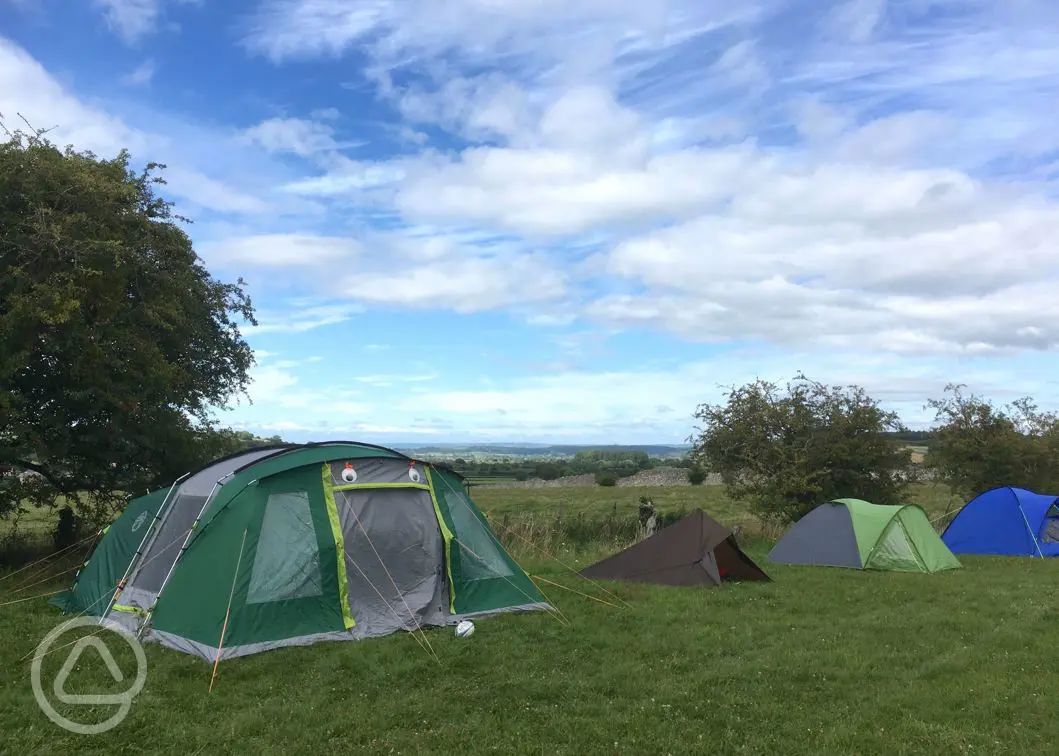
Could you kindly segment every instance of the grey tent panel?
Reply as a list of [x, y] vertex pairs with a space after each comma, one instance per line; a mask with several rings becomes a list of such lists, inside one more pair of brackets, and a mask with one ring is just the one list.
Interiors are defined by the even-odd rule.
[[251, 463], [266, 457], [282, 453], [284, 449], [271, 447], [252, 450], [220, 460], [197, 472], [181, 484], [180, 492], [186, 495], [208, 496], [218, 480]]
[[780, 539], [768, 555], [770, 560], [777, 563], [858, 568], [862, 567], [854, 529], [848, 508], [842, 504], [828, 503], [819, 506], [803, 517]]
[[[145, 609], [150, 608], [166, 576], [175, 562], [183, 543], [207, 497], [175, 493], [167, 514], [154, 535], [154, 540], [146, 550], [129, 581], [128, 596], [123, 595], [117, 603], [140, 607]], [[144, 593], [148, 599], [133, 601], [131, 597]]]
[[336, 497], [347, 557], [346, 569], [351, 611], [356, 624], [353, 632], [359, 637], [383, 635], [399, 629], [413, 630], [419, 625], [443, 625], [447, 623], [448, 590], [442, 571], [444, 563], [443, 543], [429, 492], [415, 489], [364, 489], [337, 492]]
[[[389, 458], [365, 458], [350, 460], [348, 462], [356, 474], [354, 484], [381, 483], [426, 484], [425, 466], [421, 463]], [[342, 476], [347, 461], [339, 460], [329, 463], [333, 483], [338, 487], [348, 483]]]

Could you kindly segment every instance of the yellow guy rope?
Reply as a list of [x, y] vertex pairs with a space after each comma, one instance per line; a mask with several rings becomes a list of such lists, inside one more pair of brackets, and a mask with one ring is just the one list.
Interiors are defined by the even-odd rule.
[[[562, 566], [579, 578], [592, 584], [611, 597], [629, 608], [633, 608], [628, 602], [595, 581], [579, 573], [547, 550], [500, 523], [496, 523], [507, 532], [522, 540]], [[441, 479], [457, 497], [463, 506], [474, 516], [474, 512], [467, 502], [464, 495], [457, 491], [442, 477]]]
[[[570, 621], [540, 587], [536, 586], [538, 590], [547, 601], [547, 612], [562, 624], [571, 625]], [[502, 574], [502, 577], [532, 603], [536, 603], [533, 596], [529, 594], [507, 576]], [[453, 535], [452, 540], [484, 564], [486, 563], [484, 559]]]
[[239, 572], [248, 529], [244, 529], [241, 545], [233, 578], [229, 598], [213, 668], [208, 692], [212, 692], [217, 673], [230, 616], [230, 609]]
[[63, 552], [69, 552], [71, 548], [75, 548], [86, 541], [101, 534], [94, 533], [93, 534], [67, 546], [61, 548], [57, 552], [53, 552], [46, 557], [42, 557], [19, 568], [19, 569], [12, 573], [9, 573], [0, 578], [0, 583], [9, 578], [14, 577], [25, 570], [29, 570], [35, 564], [39, 564], [40, 562], [47, 561], [53, 557], [56, 557]]
[[622, 608], [617, 605], [608, 601], [574, 589], [557, 582], [552, 581], [539, 575], [532, 575], [530, 579], [538, 580], [563, 589], [600, 603], [616, 608]]

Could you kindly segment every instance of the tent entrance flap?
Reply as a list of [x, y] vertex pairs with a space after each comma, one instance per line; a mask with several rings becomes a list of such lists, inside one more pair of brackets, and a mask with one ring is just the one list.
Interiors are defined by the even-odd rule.
[[894, 517], [872, 550], [864, 566], [874, 569], [917, 572], [926, 571], [925, 566], [919, 558], [911, 541], [899, 518]]
[[424, 624], [445, 624], [448, 603], [447, 588], [442, 571], [444, 555], [442, 538], [428, 490], [380, 488], [336, 491], [335, 496], [346, 551], [348, 590], [352, 612], [360, 632], [366, 635], [384, 634], [399, 629], [413, 630]]

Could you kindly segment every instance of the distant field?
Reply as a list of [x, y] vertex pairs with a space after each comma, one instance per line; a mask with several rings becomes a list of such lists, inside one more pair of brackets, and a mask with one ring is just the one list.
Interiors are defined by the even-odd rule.
[[[491, 517], [536, 515], [551, 516], [560, 513], [567, 515], [603, 515], [615, 511], [621, 514], [636, 515], [641, 495], [651, 499], [660, 511], [679, 511], [701, 507], [716, 518], [730, 524], [751, 524], [755, 519], [743, 506], [728, 499], [723, 486], [704, 486], [675, 487], [588, 487], [494, 488], [476, 487], [471, 490], [476, 503]], [[947, 488], [935, 483], [915, 485], [906, 501], [924, 507], [933, 519], [963, 503], [951, 496]]]

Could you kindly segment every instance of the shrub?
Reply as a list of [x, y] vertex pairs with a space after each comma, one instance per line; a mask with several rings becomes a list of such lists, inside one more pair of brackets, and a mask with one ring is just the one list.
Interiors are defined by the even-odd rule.
[[706, 473], [701, 468], [693, 467], [688, 470], [687, 479], [693, 485], [700, 485], [706, 480]]
[[720, 473], [731, 498], [745, 501], [763, 521], [792, 522], [822, 502], [843, 497], [861, 498], [878, 503], [897, 503], [916, 473], [909, 453], [886, 434], [903, 429], [896, 414], [885, 410], [859, 386], [832, 387], [798, 376], [782, 387], [762, 379], [728, 391], [724, 404], [699, 406], [695, 416], [702, 423], [693, 453], [697, 461]]
[[1022, 398], [1005, 407], [998, 407], [976, 395], [964, 395], [961, 385], [946, 386], [946, 397], [928, 403], [936, 412], [935, 442], [931, 446], [925, 462], [936, 478], [966, 497], [997, 486], [1015, 485], [1035, 490], [1050, 491], [1059, 486], [1059, 415], [1037, 409], [1030, 398]]
[[596, 482], [599, 486], [608, 487], [616, 486], [617, 482], [617, 478], [613, 474], [607, 473], [597, 473], [595, 477]]

